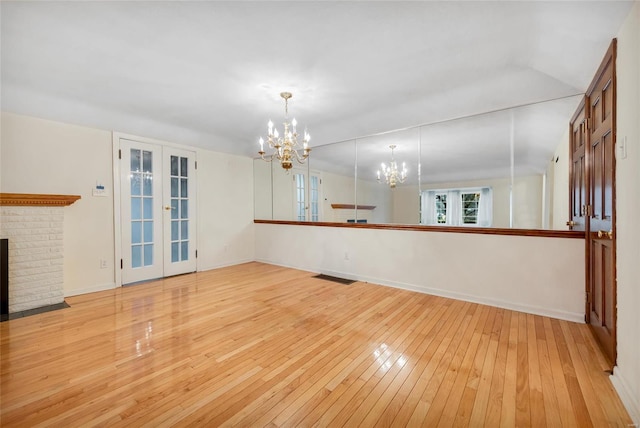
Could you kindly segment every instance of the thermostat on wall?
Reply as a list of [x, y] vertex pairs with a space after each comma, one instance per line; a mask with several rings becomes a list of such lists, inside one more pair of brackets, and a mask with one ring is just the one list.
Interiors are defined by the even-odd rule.
[[105, 187], [101, 184], [96, 184], [96, 185], [92, 190], [92, 196], [97, 197], [106, 197], [107, 195], [107, 191]]

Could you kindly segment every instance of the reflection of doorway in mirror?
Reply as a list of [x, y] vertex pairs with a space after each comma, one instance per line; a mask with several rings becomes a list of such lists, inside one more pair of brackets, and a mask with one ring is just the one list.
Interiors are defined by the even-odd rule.
[[292, 169], [293, 181], [293, 195], [292, 199], [293, 203], [293, 212], [292, 216], [294, 221], [306, 221], [317, 222], [322, 221], [322, 211], [321, 196], [322, 182], [321, 173], [317, 171], [308, 171], [300, 169]]

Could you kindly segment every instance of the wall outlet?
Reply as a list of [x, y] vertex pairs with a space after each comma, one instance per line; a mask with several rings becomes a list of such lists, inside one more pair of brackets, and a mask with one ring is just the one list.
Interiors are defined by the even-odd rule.
[[107, 268], [108, 267], [107, 264], [107, 260], [105, 259], [100, 259], [100, 268], [103, 269]]

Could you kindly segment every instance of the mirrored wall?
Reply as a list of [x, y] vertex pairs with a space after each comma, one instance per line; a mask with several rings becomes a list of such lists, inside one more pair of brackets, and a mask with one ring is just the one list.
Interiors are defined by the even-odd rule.
[[389, 224], [428, 225], [566, 230], [568, 201], [568, 122], [583, 96], [575, 96], [425, 125], [314, 147], [306, 163], [285, 171], [278, 162], [268, 163], [259, 158], [254, 161], [255, 218], [265, 220], [308, 221]]

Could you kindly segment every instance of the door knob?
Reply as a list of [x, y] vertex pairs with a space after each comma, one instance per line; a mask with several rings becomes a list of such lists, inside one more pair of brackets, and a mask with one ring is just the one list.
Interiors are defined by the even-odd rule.
[[167, 211], [171, 210], [171, 206], [167, 206], [169, 205], [165, 206], [164, 205], [164, 210], [168, 210]]
[[569, 221], [567, 221], [566, 224], [567, 226], [572, 227], [576, 226], [576, 222], [571, 220]]
[[612, 229], [608, 231], [600, 230], [597, 232], [597, 237], [601, 239], [606, 237], [608, 239], [612, 239], [613, 235]]

